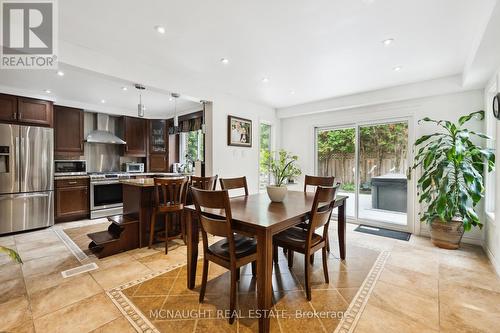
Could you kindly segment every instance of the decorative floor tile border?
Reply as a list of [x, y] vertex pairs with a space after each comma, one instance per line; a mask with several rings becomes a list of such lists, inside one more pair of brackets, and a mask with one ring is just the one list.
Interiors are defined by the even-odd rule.
[[387, 260], [390, 255], [390, 251], [382, 251], [379, 255], [372, 268], [368, 274], [361, 287], [350, 304], [341, 321], [334, 332], [337, 333], [352, 333], [356, 326], [363, 311], [384, 267]]
[[72, 254], [81, 262], [85, 261], [89, 258], [74, 242], [64, 231], [63, 229], [57, 228], [52, 228], [52, 229]]
[[133, 286], [141, 283], [185, 265], [185, 263], [180, 263], [171, 266], [163, 270], [149, 274], [138, 279], [134, 280], [112, 289], [106, 292], [107, 295], [118, 308], [136, 330], [137, 332], [144, 333], [160, 333], [154, 326], [130, 300], [123, 294], [123, 290], [127, 289]]

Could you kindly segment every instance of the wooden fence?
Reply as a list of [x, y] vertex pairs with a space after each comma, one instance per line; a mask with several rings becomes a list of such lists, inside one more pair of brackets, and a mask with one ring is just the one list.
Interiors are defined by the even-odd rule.
[[[360, 178], [360, 182], [361, 184], [369, 182], [372, 177], [384, 175], [390, 173], [394, 173], [405, 174], [408, 167], [408, 163], [406, 157], [401, 157], [399, 161], [397, 161], [395, 156], [387, 156], [380, 161], [376, 158], [372, 157], [361, 159], [360, 164], [361, 171]], [[355, 183], [355, 160], [354, 155], [343, 158], [335, 158], [328, 161], [327, 160], [319, 161], [318, 170], [318, 174], [322, 176], [335, 176], [338, 181], [344, 184], [349, 183]], [[396, 168], [396, 162], [400, 165]]]

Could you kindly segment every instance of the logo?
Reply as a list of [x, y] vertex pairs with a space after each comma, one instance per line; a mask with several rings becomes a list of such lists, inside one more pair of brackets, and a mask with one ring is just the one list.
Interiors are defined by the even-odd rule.
[[1, 14], [1, 57], [0, 68], [5, 69], [53, 69], [57, 68], [56, 44], [57, 42], [57, 19], [56, 2], [53, 0], [40, 0], [22, 1], [0, 0]]

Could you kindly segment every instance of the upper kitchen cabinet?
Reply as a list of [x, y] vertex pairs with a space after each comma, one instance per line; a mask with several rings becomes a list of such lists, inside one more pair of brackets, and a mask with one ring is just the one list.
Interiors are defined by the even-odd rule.
[[0, 94], [0, 121], [12, 122], [17, 120], [17, 97], [15, 96], [10, 95]]
[[55, 105], [54, 108], [54, 119], [55, 141], [55, 156], [82, 156], [84, 153], [84, 114], [83, 110], [79, 109]]
[[166, 120], [148, 120], [149, 142], [149, 150], [147, 168], [148, 172], [167, 172], [169, 168], [168, 167], [168, 143], [167, 124]]
[[126, 141], [126, 144], [123, 152], [125, 156], [140, 157], [147, 157], [147, 137], [148, 139], [147, 130], [147, 120], [141, 118], [129, 117], [124, 116], [123, 119], [123, 140]]
[[37, 126], [47, 126], [51, 127], [53, 123], [53, 103], [50, 101], [41, 100], [29, 98], [19, 97], [18, 101], [17, 122], [24, 123]]
[[149, 120], [149, 145], [150, 143], [149, 150], [150, 154], [163, 154], [167, 153], [168, 140], [166, 124], [166, 120]]
[[2, 94], [0, 94], [0, 121], [4, 122], [15, 123], [38, 126], [47, 126], [51, 127], [53, 123], [53, 105], [51, 101], [48, 101]]

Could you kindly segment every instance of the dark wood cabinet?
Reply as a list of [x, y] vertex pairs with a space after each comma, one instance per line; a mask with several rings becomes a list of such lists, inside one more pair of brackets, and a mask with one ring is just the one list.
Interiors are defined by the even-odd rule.
[[47, 126], [52, 127], [53, 123], [53, 103], [50, 101], [14, 96], [12, 95], [0, 94], [0, 121], [4, 122], [38, 126]]
[[149, 166], [148, 170], [151, 172], [168, 172], [168, 164], [167, 155], [165, 154], [150, 154], [149, 157]]
[[55, 156], [80, 156], [84, 154], [84, 110], [60, 106], [54, 106], [54, 122], [55, 144]]
[[82, 179], [75, 179], [55, 180], [55, 221], [58, 222], [68, 221], [77, 219], [88, 218], [90, 213], [89, 202], [89, 181], [87, 177]]
[[51, 127], [53, 123], [53, 103], [49, 101], [35, 99], [22, 97], [18, 97], [18, 101], [17, 122], [24, 123], [37, 126], [47, 126]]
[[147, 157], [147, 137], [148, 139], [147, 130], [147, 120], [139, 118], [131, 117], [123, 117], [123, 138], [126, 142], [124, 149], [123, 154], [127, 156], [140, 157]]
[[12, 95], [0, 94], [0, 121], [13, 122], [17, 120], [17, 97]]
[[168, 172], [169, 168], [168, 163], [168, 141], [169, 137], [167, 131], [167, 124], [166, 120], [149, 120], [148, 123], [149, 143], [148, 164], [147, 168], [149, 172]]

